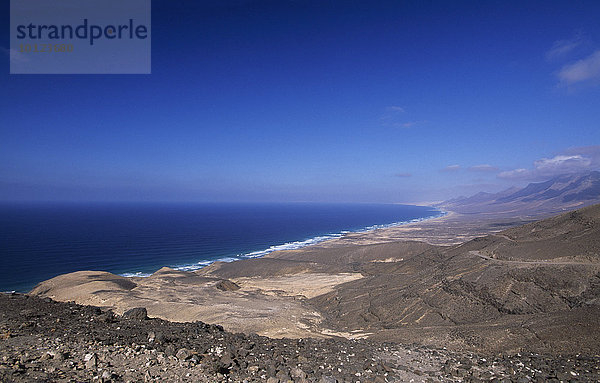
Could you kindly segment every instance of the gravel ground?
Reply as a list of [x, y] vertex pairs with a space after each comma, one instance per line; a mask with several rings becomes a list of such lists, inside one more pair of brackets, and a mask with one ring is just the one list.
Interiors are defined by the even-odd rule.
[[519, 354], [513, 355], [481, 355], [453, 352], [416, 345], [377, 343], [365, 340], [327, 339], [272, 339], [255, 335], [234, 334], [224, 331], [220, 326], [201, 323], [176, 323], [147, 318], [145, 309], [135, 309], [120, 316], [99, 308], [59, 302], [20, 294], [0, 294], [0, 382], [29, 382], [34, 381], [57, 382], [266, 382], [411, 382], [459, 381], [470, 382], [488, 381], [507, 382], [577, 382], [600, 381], [600, 356]]

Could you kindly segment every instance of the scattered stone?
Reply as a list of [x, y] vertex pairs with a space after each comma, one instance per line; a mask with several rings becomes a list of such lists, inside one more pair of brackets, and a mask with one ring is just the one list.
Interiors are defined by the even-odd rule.
[[175, 356], [181, 361], [184, 361], [190, 357], [191, 357], [192, 354], [188, 349], [184, 348], [183, 348], [178, 350]]
[[0, 333], [17, 328], [23, 323], [38, 323], [12, 337], [0, 341], [0, 382], [62, 381], [84, 382], [140, 382], [173, 381], [206, 383], [213, 382], [239, 382], [316, 383], [367, 382], [371, 383], [461, 381], [466, 382], [493, 382], [600, 381], [600, 357], [593, 355], [546, 355], [527, 353], [482, 356], [422, 346], [381, 343], [365, 340], [325, 339], [271, 339], [255, 335], [231, 334], [218, 326], [201, 323], [173, 323], [157, 319], [140, 320], [123, 317], [114, 322], [98, 320], [107, 313], [70, 303], [61, 303], [30, 297], [0, 294]]
[[90, 353], [92, 354], [86, 354], [84, 358], [85, 366], [86, 369], [94, 370], [97, 368], [98, 362], [98, 358], [96, 354], [94, 353]]
[[216, 283], [215, 287], [220, 290], [225, 291], [235, 291], [240, 289], [240, 286], [233, 282], [229, 280], [221, 280]]
[[296, 367], [291, 369], [290, 374], [292, 378], [298, 378], [302, 379], [306, 378], [307, 374], [302, 370], [299, 368]]
[[108, 312], [98, 315], [96, 319], [98, 321], [108, 323], [114, 323], [118, 320], [116, 316], [112, 311], [108, 311]]
[[148, 319], [147, 315], [147, 311], [146, 308], [140, 307], [136, 308], [134, 308], [127, 311], [123, 314], [123, 318], [128, 319], [140, 320], [144, 320]]

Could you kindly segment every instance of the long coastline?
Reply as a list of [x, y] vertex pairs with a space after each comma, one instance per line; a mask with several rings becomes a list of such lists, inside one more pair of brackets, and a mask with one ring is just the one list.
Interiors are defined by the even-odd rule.
[[[338, 337], [352, 339], [368, 338], [376, 340], [392, 339], [442, 345], [462, 350], [467, 346], [474, 350], [507, 350], [534, 342], [537, 350], [546, 349], [548, 340], [557, 346], [562, 338], [549, 335], [541, 341], [532, 340], [528, 329], [521, 326], [523, 318], [541, 319], [543, 328], [552, 329], [556, 318], [568, 323], [575, 317], [596, 319], [597, 308], [582, 308], [572, 312], [554, 311], [548, 316], [545, 311], [511, 314], [509, 308], [523, 304], [520, 295], [533, 302], [542, 294], [551, 300], [541, 310], [549, 310], [564, 304], [551, 283], [542, 290], [525, 282], [534, 275], [546, 278], [546, 274], [535, 272], [539, 264], [533, 263], [531, 268], [520, 265], [517, 275], [509, 263], [491, 263], [471, 252], [504, 244], [507, 249], [513, 248], [501, 234], [458, 246], [454, 245], [523, 223], [527, 216], [472, 215], [449, 212], [444, 216], [398, 226], [345, 235], [339, 239], [295, 250], [276, 251], [261, 257], [231, 262], [217, 262], [193, 272], [163, 267], [147, 278], [128, 278], [101, 271], [82, 271], [61, 275], [38, 285], [30, 294], [60, 301], [99, 306], [121, 314], [135, 307], [146, 308], [148, 316], [178, 322], [218, 323], [230, 331], [263, 335], [274, 338]], [[585, 291], [597, 272], [597, 264], [576, 268], [572, 264], [548, 263], [562, 277], [581, 282], [567, 296]], [[521, 286], [520, 294], [503, 301], [504, 288], [515, 285]], [[491, 344], [472, 341], [491, 335], [499, 342]], [[580, 339], [585, 340], [589, 331], [585, 321], [580, 327]], [[468, 311], [456, 311], [465, 301], [474, 309]], [[515, 332], [516, 337], [505, 337], [505, 329]], [[463, 331], [476, 337], [464, 339]], [[466, 274], [463, 285], [456, 279]], [[499, 312], [498, 303], [508, 307]], [[484, 291], [473, 296], [473, 291]], [[490, 289], [496, 298], [490, 298]]]
[[[196, 271], [217, 262], [233, 262], [241, 260], [260, 258], [279, 251], [296, 250], [311, 248], [330, 247], [361, 244], [370, 244], [393, 241], [395, 230], [400, 227], [417, 227], [428, 222], [443, 222], [444, 218], [454, 215], [455, 213], [441, 210], [437, 210], [436, 214], [426, 217], [418, 218], [386, 224], [378, 224], [369, 226], [358, 230], [352, 231], [345, 230], [338, 233], [325, 233], [306, 239], [289, 242], [273, 245], [267, 248], [233, 256], [225, 256], [212, 260], [203, 260], [196, 263], [176, 265], [169, 266], [176, 270], [183, 271]], [[153, 273], [133, 272], [127, 272], [118, 274], [125, 277], [148, 277]], [[426, 205], [413, 205], [436, 209], [435, 207]], [[386, 233], [392, 234], [389, 237]]]

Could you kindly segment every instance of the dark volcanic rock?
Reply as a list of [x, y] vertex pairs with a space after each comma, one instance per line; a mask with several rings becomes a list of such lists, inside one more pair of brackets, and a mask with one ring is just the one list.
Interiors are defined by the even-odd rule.
[[215, 287], [220, 290], [225, 291], [235, 291], [240, 289], [240, 286], [233, 282], [228, 280], [221, 280], [216, 283]]
[[147, 312], [146, 308], [140, 307], [142, 308], [134, 308], [124, 312], [123, 317], [126, 319], [144, 320], [148, 319]]
[[[529, 353], [484, 356], [470, 353], [457, 353], [422, 346], [379, 343], [362, 340], [328, 339], [271, 339], [254, 335], [231, 334], [217, 326], [200, 323], [173, 323], [157, 319], [142, 320], [123, 318], [113, 322], [94, 320], [103, 314], [96, 309], [69, 303], [61, 303], [18, 294], [0, 294], [0, 339], [0, 382], [50, 381], [55, 382], [88, 381], [111, 382], [174, 381], [185, 382], [343, 382], [466, 381], [551, 381], [557, 379], [586, 382], [600, 379], [600, 359], [596, 356], [572, 355], [544, 355]], [[158, 343], [159, 334], [169, 334], [168, 342]], [[20, 326], [32, 322], [36, 325]]]

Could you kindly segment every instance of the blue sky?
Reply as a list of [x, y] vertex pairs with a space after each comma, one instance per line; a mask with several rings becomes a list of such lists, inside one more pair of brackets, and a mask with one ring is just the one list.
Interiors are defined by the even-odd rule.
[[282, 1], [212, 1], [178, 2], [154, 0], [152, 26], [152, 75], [9, 75], [8, 2], [3, 2], [0, 17], [0, 200], [147, 201], [282, 201], [345, 202], [421, 202], [507, 188], [559, 174], [600, 168], [600, 1]]

